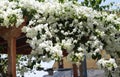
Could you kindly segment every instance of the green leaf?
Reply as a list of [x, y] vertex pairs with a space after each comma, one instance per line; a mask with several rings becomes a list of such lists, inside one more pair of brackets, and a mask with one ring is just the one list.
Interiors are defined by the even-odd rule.
[[60, 3], [64, 3], [64, 0], [59, 0]]
[[17, 2], [19, 0], [9, 0], [10, 2], [14, 1]]
[[46, 0], [37, 0], [40, 2], [44, 2]]
[[101, 59], [102, 55], [101, 57], [101, 54], [98, 54], [98, 60]]
[[35, 70], [40, 71], [44, 69], [41, 67], [37, 67], [37, 69]]
[[0, 46], [0, 51], [1, 51], [5, 48], [3, 46]]
[[16, 23], [17, 22], [17, 18], [15, 14], [14, 14], [10, 16], [8, 16], [10, 24], [11, 23]]
[[96, 60], [95, 59], [97, 58], [96, 55], [92, 54], [92, 59]]
[[84, 3], [87, 7], [89, 3], [88, 0], [85, 0]]
[[94, 7], [96, 3], [96, 1], [95, 0], [91, 0], [90, 3], [92, 7]]
[[102, 2], [102, 0], [96, 0], [96, 4], [101, 4]]
[[0, 23], [3, 23], [4, 19], [2, 18], [0, 18]]

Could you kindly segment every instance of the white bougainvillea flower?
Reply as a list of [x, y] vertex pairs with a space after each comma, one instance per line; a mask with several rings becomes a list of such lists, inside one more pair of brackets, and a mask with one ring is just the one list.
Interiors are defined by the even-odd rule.
[[98, 59], [97, 65], [100, 67], [105, 69], [105, 68], [111, 71], [117, 68], [118, 67], [115, 61], [115, 59], [111, 58], [107, 60], [103, 58], [99, 60]]

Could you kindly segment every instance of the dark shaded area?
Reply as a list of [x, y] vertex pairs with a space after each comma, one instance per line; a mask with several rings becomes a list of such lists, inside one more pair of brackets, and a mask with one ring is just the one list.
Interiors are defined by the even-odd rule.
[[[21, 36], [18, 37], [16, 41], [17, 45], [16, 43], [17, 49], [16, 47], [17, 52], [15, 53], [20, 54], [21, 54], [25, 55], [30, 54], [31, 50], [31, 48], [27, 42], [26, 44], [27, 36], [26, 38], [25, 34], [22, 33]], [[0, 37], [0, 53], [3, 54], [7, 54], [7, 51], [8, 45], [7, 41]]]

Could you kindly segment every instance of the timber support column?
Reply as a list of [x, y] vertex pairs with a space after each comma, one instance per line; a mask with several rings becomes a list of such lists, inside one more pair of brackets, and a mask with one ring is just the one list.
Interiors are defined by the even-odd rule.
[[4, 27], [0, 27], [0, 36], [6, 40], [7, 40], [8, 44], [8, 76], [6, 77], [16, 77], [16, 38], [20, 36], [22, 32], [21, 31], [22, 27], [26, 25], [27, 20], [27, 16], [26, 18], [25, 16], [24, 21], [18, 28], [14, 26], [15, 27], [10, 27], [8, 28]]
[[8, 41], [8, 77], [16, 77], [16, 38], [12, 37], [10, 37]]
[[79, 66], [80, 77], [84, 77], [83, 74], [83, 66], [82, 62]]
[[78, 77], [78, 68], [76, 64], [72, 64], [73, 68], [73, 77]]

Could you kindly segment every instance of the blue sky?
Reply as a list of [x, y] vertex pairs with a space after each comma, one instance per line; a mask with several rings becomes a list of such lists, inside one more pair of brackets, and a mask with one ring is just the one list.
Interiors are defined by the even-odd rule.
[[[112, 3], [110, 2], [115, 2], [115, 4], [119, 4], [118, 3], [120, 4], [120, 0], [106, 0], [103, 4], [102, 2], [103, 5], [108, 4]], [[113, 5], [113, 9], [116, 9], [118, 7], [114, 6]]]
[[[120, 4], [120, 0], [106, 0], [105, 4], [106, 3], [107, 4], [111, 2], [115, 2], [118, 3], [119, 2]], [[81, 1], [85, 1], [83, 0], [78, 0]]]
[[[103, 4], [108, 4], [112, 2], [119, 3], [120, 3], [120, 0], [107, 0], [101, 4], [105, 5]], [[77, 0], [81, 2], [81, 1], [85, 1], [83, 0]]]
[[111, 2], [120, 3], [120, 0], [106, 0], [105, 4], [107, 4]]
[[[101, 4], [104, 5], [112, 3], [110, 2], [115, 2], [115, 4], [120, 4], [120, 0], [106, 0], [106, 1]], [[118, 7], [114, 6], [113, 5], [112, 9], [116, 9]], [[85, 0], [77, 0], [81, 2]], [[120, 9], [120, 6], [119, 7]]]

